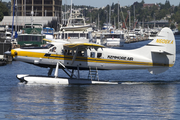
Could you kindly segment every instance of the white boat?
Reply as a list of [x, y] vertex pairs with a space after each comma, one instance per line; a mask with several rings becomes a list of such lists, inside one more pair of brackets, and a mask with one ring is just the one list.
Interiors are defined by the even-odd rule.
[[110, 47], [121, 47], [125, 44], [124, 43], [126, 40], [124, 36], [124, 33], [122, 31], [118, 31], [102, 32], [103, 31], [99, 32], [96, 34], [94, 39], [96, 40], [96, 44], [105, 45], [103, 46]]
[[107, 23], [103, 23], [102, 31], [103, 30], [113, 30], [115, 28], [111, 25], [113, 24]]
[[180, 35], [180, 31], [178, 29], [174, 29], [173, 32], [174, 35]]
[[144, 31], [140, 26], [139, 28], [135, 28], [133, 29], [134, 33], [138, 36], [143, 36], [144, 35]]
[[76, 24], [72, 24], [74, 25], [70, 25], [63, 27], [61, 27], [60, 30], [69, 31], [83, 31], [91, 27], [91, 25], [84, 25]]
[[158, 34], [160, 30], [156, 29], [151, 29], [149, 39], [152, 40], [156, 37], [157, 37]]
[[132, 40], [136, 38], [136, 33], [133, 31], [129, 31], [131, 32], [126, 33], [126, 37], [127, 39], [131, 39]]
[[90, 35], [91, 32], [87, 31], [86, 31], [60, 31], [57, 33], [55, 33], [56, 39], [58, 39], [70, 42], [71, 43], [77, 43], [81, 42], [82, 43], [89, 42], [90, 40], [91, 33]]
[[79, 11], [80, 10], [73, 10], [68, 20], [68, 22], [66, 26], [62, 26], [60, 27], [60, 31], [84, 31], [91, 27], [91, 25], [90, 24], [86, 24], [85, 19], [81, 14]]

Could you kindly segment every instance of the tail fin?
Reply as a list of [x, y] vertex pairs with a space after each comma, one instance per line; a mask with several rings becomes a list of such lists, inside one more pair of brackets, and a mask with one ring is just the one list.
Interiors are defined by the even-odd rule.
[[169, 28], [163, 28], [158, 35], [153, 41], [148, 44], [151, 45], [161, 46], [159, 50], [163, 50], [158, 52], [161, 52], [159, 53], [163, 52], [169, 54], [174, 55], [174, 60], [176, 56], [176, 45], [174, 35], [171, 29]]
[[159, 65], [164, 67], [157, 67], [159, 68], [154, 67], [149, 69], [149, 72], [153, 74], [157, 74], [165, 71], [170, 67], [171, 67], [175, 64], [176, 54], [176, 44], [173, 32], [172, 31], [170, 28], [163, 28], [158, 35], [153, 41], [148, 44], [148, 46], [151, 46], [151, 52], [152, 62], [154, 66], [158, 66]]

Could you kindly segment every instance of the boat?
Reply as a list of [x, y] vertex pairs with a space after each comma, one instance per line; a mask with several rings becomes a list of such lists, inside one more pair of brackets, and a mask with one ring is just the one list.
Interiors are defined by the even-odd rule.
[[153, 29], [150, 31], [149, 39], [152, 40], [156, 37], [157, 37], [158, 33], [158, 31]]
[[90, 40], [91, 32], [89, 31], [61, 31], [56, 34], [57, 37], [55, 38], [62, 40], [67, 41], [71, 43], [81, 43], [90, 42]]
[[54, 37], [54, 32], [55, 32], [54, 28], [46, 27], [44, 28], [43, 29], [43, 34], [45, 34], [45, 38], [48, 38], [53, 39]]
[[48, 35], [53, 35], [54, 33], [54, 28], [46, 27], [44, 28], [43, 29], [43, 34]]
[[110, 30], [114, 29], [114, 28], [111, 23], [103, 23], [102, 31], [103, 30]]
[[93, 30], [92, 26], [90, 24], [86, 24], [85, 19], [82, 14], [81, 14], [79, 10], [72, 10], [71, 14], [69, 18], [66, 26], [62, 26], [60, 27], [60, 31], [59, 31], [54, 34], [56, 40], [57, 39], [58, 39], [70, 42], [71, 43], [89, 43], [91, 38], [91, 33]]
[[46, 41], [42, 40], [45, 38], [45, 34], [43, 34], [43, 25], [41, 24], [36, 24], [32, 22], [34, 22], [33, 17], [34, 14], [33, 7], [32, 5], [31, 18], [31, 23], [29, 24], [25, 24], [24, 28], [20, 30], [20, 33], [18, 34], [17, 41], [21, 48], [22, 47], [40, 47], [45, 44], [46, 44]]
[[135, 32], [134, 31], [130, 31], [126, 33], [126, 38], [132, 40], [136, 39], [136, 35], [137, 36]]
[[41, 34], [42, 30], [43, 29], [41, 24], [25, 24], [25, 28], [22, 29], [20, 34], [18, 35], [17, 40], [17, 41], [21, 48], [22, 47], [30, 47], [34, 46], [39, 47], [44, 44], [46, 44], [46, 41], [42, 40], [46, 37], [45, 36], [44, 34]]
[[180, 35], [180, 31], [178, 29], [174, 29], [173, 32], [174, 35]]
[[96, 42], [96, 44], [105, 45], [103, 46], [110, 47], [123, 47], [126, 40], [124, 35], [123, 31], [119, 30], [114, 30], [113, 32], [113, 30], [109, 32], [107, 31], [103, 31], [97, 32], [94, 38]]
[[0, 42], [0, 66], [5, 65], [8, 63], [6, 62], [11, 62], [12, 60], [12, 56], [9, 56], [5, 54], [5, 52], [11, 50], [12, 45], [11, 44], [10, 42]]
[[62, 26], [61, 24], [60, 31], [84, 31], [88, 29], [89, 28], [91, 28], [91, 25], [90, 24], [86, 24], [85, 19], [81, 13], [80, 14], [79, 10], [72, 10], [72, 12], [68, 20], [67, 25]]

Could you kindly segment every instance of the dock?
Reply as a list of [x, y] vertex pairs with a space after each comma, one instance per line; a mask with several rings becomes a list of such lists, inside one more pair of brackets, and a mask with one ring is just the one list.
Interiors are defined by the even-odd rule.
[[7, 51], [10, 51], [11, 49], [11, 45], [12, 47], [11, 43], [7, 42], [9, 43], [1, 42], [0, 43], [0, 66], [4, 65], [8, 62], [11, 62], [12, 60], [12, 56], [5, 55], [6, 50]]
[[127, 44], [135, 42], [146, 41], [144, 40], [149, 40], [149, 37], [138, 36], [138, 37], [132, 39], [128, 38], [130, 39], [127, 38], [125, 42]]

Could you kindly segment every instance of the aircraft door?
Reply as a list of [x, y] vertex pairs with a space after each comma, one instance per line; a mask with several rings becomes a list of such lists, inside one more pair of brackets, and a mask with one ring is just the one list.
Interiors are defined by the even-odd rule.
[[103, 70], [104, 63], [102, 62], [103, 58], [103, 52], [101, 51], [97, 51], [97, 56], [96, 61], [97, 65], [96, 65], [100, 70], [102, 68]]
[[94, 68], [96, 68], [96, 51], [90, 51], [89, 65], [89, 67]]
[[48, 51], [51, 53], [56, 53], [56, 47], [55, 46], [53, 47]]
[[[46, 55], [48, 56], [49, 54], [49, 58], [51, 56], [54, 56], [54, 54], [57, 54], [57, 50], [56, 46], [54, 46], [50, 48], [48, 53]], [[53, 58], [51, 61], [55, 61]]]

